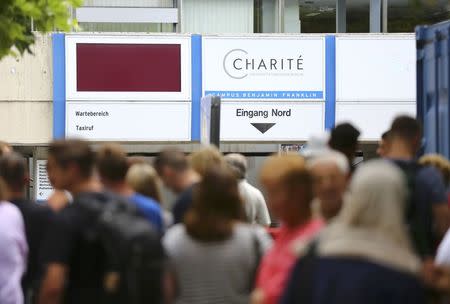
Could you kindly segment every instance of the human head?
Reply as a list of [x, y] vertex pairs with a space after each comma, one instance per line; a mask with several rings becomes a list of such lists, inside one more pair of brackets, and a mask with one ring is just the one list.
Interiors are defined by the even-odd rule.
[[0, 157], [13, 151], [11, 146], [7, 143], [3, 141], [0, 141]]
[[161, 202], [160, 186], [160, 182], [157, 174], [155, 169], [150, 165], [146, 163], [136, 163], [130, 167], [127, 173], [126, 178], [128, 185], [132, 187], [134, 191], [148, 197], [152, 198], [158, 202]]
[[429, 154], [422, 156], [419, 160], [419, 164], [427, 166], [432, 166], [436, 168], [442, 174], [444, 181], [444, 182], [447, 187], [450, 186], [450, 161], [441, 155], [437, 154]]
[[278, 155], [270, 156], [264, 163], [260, 175], [261, 182], [265, 189], [267, 195], [269, 208], [274, 216], [288, 226], [292, 227], [297, 226], [301, 221], [311, 217], [310, 205], [313, 197], [312, 190], [312, 179], [310, 173], [307, 171], [304, 158], [295, 154], [288, 154], [286, 155]]
[[400, 245], [409, 245], [408, 237], [406, 233], [404, 218], [404, 211], [407, 195], [407, 187], [405, 179], [402, 172], [394, 165], [384, 160], [371, 160], [359, 166], [352, 178], [350, 185], [349, 198], [344, 205], [338, 219], [339, 222], [347, 226], [387, 236]]
[[323, 132], [311, 135], [303, 149], [302, 148], [299, 152], [301, 156], [308, 160], [321, 155], [327, 153], [331, 150], [328, 144], [330, 138], [330, 134], [328, 131], [324, 131], [326, 132]]
[[411, 156], [415, 156], [421, 145], [422, 129], [420, 122], [414, 118], [409, 116], [398, 116], [393, 122], [390, 129], [389, 134], [389, 138], [391, 143], [396, 143], [400, 142], [404, 144], [408, 149], [411, 155]]
[[192, 167], [200, 176], [204, 176], [207, 171], [212, 167], [225, 165], [222, 153], [214, 146], [210, 145], [211, 146], [206, 146], [195, 152], [190, 156], [190, 162]]
[[360, 131], [353, 126], [352, 124], [348, 123], [343, 123], [338, 125], [332, 130], [329, 142], [329, 146], [334, 150], [338, 151], [344, 154], [347, 158], [351, 167], [355, 154], [358, 147], [358, 138], [360, 135]]
[[94, 152], [86, 141], [71, 139], [66, 140], [57, 140], [52, 142], [49, 147], [48, 154], [47, 170], [49, 179], [52, 184], [56, 189], [63, 190], [70, 190], [75, 186], [92, 178], [95, 161], [95, 154]]
[[7, 154], [0, 157], [0, 177], [4, 179], [5, 185], [10, 192], [17, 193], [22, 193], [26, 184], [27, 186], [29, 176], [28, 175], [27, 165], [26, 161], [23, 156], [15, 152], [12, 152]]
[[343, 197], [347, 188], [347, 184], [349, 171], [349, 165], [346, 157], [342, 153], [334, 151], [329, 151], [329, 152], [315, 158], [308, 162], [308, 168], [309, 168], [313, 178], [313, 188], [315, 197], [319, 199], [321, 214], [327, 221], [335, 217], [340, 211], [343, 201]]
[[185, 216], [184, 221], [187, 231], [192, 237], [202, 241], [217, 241], [226, 239], [231, 235], [234, 222], [244, 220], [245, 214], [238, 190], [237, 181], [232, 172], [227, 167], [210, 167], [205, 171], [202, 179], [198, 185], [194, 188], [192, 206]]
[[188, 185], [186, 181], [187, 175], [190, 170], [189, 163], [185, 154], [180, 150], [176, 148], [168, 148], [161, 151], [155, 159], [153, 165], [161, 179], [166, 187], [176, 193], [180, 193], [185, 190]]
[[109, 143], [101, 146], [97, 152], [97, 157], [96, 161], [98, 172], [100, 176], [102, 182], [106, 187], [110, 187], [113, 184], [121, 183], [125, 182], [126, 175], [128, 170], [128, 166], [127, 157], [125, 150], [118, 144], [113, 143]]
[[236, 153], [232, 153], [230, 154], [226, 154], [224, 158], [226, 162], [230, 168], [235, 174], [236, 177], [240, 180], [245, 179], [248, 167], [248, 164], [246, 159], [244, 155]]
[[390, 142], [389, 134], [389, 130], [382, 134], [381, 139], [379, 143], [379, 145], [376, 151], [377, 154], [381, 157], [385, 157], [387, 154], [389, 150]]

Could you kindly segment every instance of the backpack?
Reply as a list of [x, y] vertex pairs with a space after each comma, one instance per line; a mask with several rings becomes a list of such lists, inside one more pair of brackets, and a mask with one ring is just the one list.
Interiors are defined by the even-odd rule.
[[111, 194], [106, 195], [106, 201], [101, 201], [87, 194], [80, 194], [76, 199], [78, 206], [92, 219], [94, 224], [84, 230], [84, 237], [100, 244], [103, 250], [105, 259], [105, 267], [103, 275], [103, 291], [105, 303], [127, 303], [131, 304], [158, 303], [162, 301], [161, 289], [164, 258], [164, 254], [159, 234], [155, 228], [143, 217], [139, 215], [134, 205], [122, 198]]
[[408, 227], [408, 231], [413, 245], [416, 252], [420, 257], [425, 257], [433, 254], [433, 237], [431, 229], [427, 223], [426, 218], [432, 216], [431, 205], [426, 204], [426, 214], [424, 214], [419, 205], [420, 203], [415, 199], [414, 194], [417, 186], [416, 183], [416, 177], [418, 173], [423, 167], [416, 162], [395, 161], [395, 164], [403, 171], [407, 185], [408, 191], [408, 195], [405, 207], [405, 219]]

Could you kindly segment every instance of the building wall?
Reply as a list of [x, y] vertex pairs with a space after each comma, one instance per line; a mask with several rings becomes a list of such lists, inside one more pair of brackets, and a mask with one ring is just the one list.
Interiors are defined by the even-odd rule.
[[15, 58], [10, 56], [0, 61], [0, 139], [13, 143], [46, 143], [51, 139], [52, 135], [52, 44], [50, 35], [39, 35], [36, 40], [36, 44], [32, 48], [34, 55], [26, 54], [24, 56]]
[[253, 13], [254, 8], [253, 4], [254, 0], [229, 0], [225, 1], [221, 0], [179, 0], [181, 12], [181, 31], [185, 33], [200, 33], [204, 34], [213, 33], [253, 33], [254, 24]]

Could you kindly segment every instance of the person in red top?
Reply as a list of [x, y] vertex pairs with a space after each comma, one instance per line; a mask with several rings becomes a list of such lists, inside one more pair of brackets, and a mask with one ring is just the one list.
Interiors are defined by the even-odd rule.
[[277, 155], [268, 158], [261, 171], [261, 181], [266, 191], [269, 207], [272, 213], [282, 224], [273, 246], [261, 261], [256, 280], [256, 286], [252, 298], [252, 304], [274, 304], [278, 302], [284, 289], [291, 270], [297, 259], [296, 249], [302, 241], [306, 243], [317, 234], [323, 225], [322, 221], [313, 218], [310, 205], [313, 197], [312, 188], [312, 178], [305, 165], [305, 161], [300, 155]]

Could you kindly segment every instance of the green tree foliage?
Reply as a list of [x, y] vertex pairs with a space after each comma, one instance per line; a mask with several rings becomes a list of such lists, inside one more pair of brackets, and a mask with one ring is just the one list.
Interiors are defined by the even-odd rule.
[[31, 53], [30, 47], [34, 43], [35, 37], [31, 27], [31, 20], [33, 20], [34, 30], [44, 33], [57, 29], [63, 31], [68, 31], [71, 27], [76, 25], [75, 21], [70, 19], [70, 7], [77, 7], [81, 5], [84, 0], [0, 0], [0, 59], [5, 56], [23, 54], [25, 51]]

